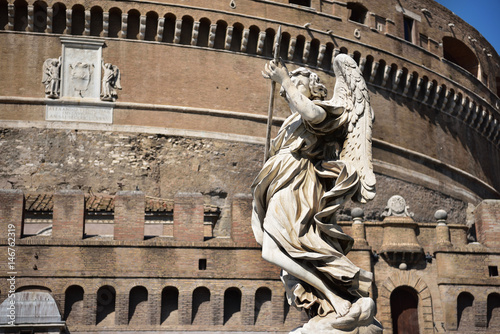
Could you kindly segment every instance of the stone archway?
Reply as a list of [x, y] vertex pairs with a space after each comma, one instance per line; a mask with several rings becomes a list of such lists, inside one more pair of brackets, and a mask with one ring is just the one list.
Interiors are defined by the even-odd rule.
[[379, 320], [383, 324], [384, 332], [392, 333], [392, 323], [390, 297], [392, 293], [396, 288], [405, 286], [413, 288], [417, 292], [419, 300], [418, 305], [418, 313], [419, 325], [421, 333], [433, 333], [433, 320], [432, 301], [430, 291], [427, 285], [422, 278], [418, 277], [415, 273], [407, 271], [399, 271], [390, 275], [382, 285], [380, 289], [379, 300], [379, 308], [378, 312], [379, 316]]

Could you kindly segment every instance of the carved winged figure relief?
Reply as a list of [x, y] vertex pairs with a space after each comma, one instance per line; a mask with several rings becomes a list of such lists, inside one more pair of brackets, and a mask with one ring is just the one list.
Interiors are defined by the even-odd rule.
[[289, 73], [283, 62], [272, 61], [265, 66], [263, 76], [281, 85], [281, 92], [291, 110], [291, 114], [284, 122], [271, 146], [270, 156], [252, 185], [254, 199], [253, 203], [252, 226], [256, 239], [262, 246], [262, 255], [264, 259], [282, 268], [282, 277], [290, 304], [307, 310], [312, 319], [302, 328], [292, 333], [345, 333], [361, 326], [372, 329], [366, 333], [378, 333], [380, 328], [374, 325], [374, 302], [368, 295], [372, 280], [372, 273], [359, 268], [346, 257], [353, 244], [353, 239], [342, 231], [336, 220], [336, 213], [345, 202], [351, 199], [360, 202], [365, 202], [374, 198], [376, 182], [372, 167], [371, 134], [373, 116], [366, 84], [355, 61], [347, 55], [341, 54], [334, 59], [336, 82], [332, 99], [325, 101], [326, 89], [316, 74], [302, 67]]
[[61, 57], [57, 58], [50, 58], [46, 60], [43, 65], [43, 71], [42, 82], [45, 86], [45, 93], [47, 97], [52, 98], [58, 98], [60, 94], [60, 75], [61, 61]]

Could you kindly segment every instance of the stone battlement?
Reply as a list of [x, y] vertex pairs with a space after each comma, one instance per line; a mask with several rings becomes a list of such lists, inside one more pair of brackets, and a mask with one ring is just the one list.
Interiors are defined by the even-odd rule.
[[[138, 241], [158, 237], [165, 237], [174, 241], [199, 242], [215, 238], [213, 232], [214, 226], [220, 223], [220, 208], [205, 204], [201, 193], [178, 193], [172, 201], [152, 198], [139, 191], [120, 191], [115, 196], [105, 195], [101, 196], [87, 195], [77, 190], [64, 190], [51, 194], [26, 194], [19, 190], [0, 190], [0, 218], [2, 224], [14, 224], [17, 239], [29, 236], [49, 236], [53, 239], [62, 240], [78, 240], [95, 237], [126, 241]], [[230, 207], [229, 234], [221, 237], [226, 239], [231, 238], [234, 243], [255, 243], [250, 224], [251, 210], [251, 196], [239, 194], [234, 196]]]

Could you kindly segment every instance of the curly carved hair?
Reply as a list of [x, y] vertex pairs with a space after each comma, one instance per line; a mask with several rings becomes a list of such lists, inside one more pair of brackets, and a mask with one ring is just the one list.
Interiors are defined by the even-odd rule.
[[[324, 100], [327, 95], [327, 90], [326, 86], [321, 83], [318, 75], [311, 71], [303, 67], [300, 67], [288, 73], [290, 77], [292, 77], [301, 75], [309, 78], [309, 88], [311, 92], [312, 98], [314, 100]], [[280, 95], [284, 96], [285, 93], [283, 89], [280, 90]]]

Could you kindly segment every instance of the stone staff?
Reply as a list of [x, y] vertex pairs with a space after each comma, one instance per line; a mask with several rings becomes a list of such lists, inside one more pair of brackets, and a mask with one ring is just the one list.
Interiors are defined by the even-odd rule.
[[[269, 153], [271, 133], [272, 121], [274, 105], [274, 99], [276, 82], [272, 81], [271, 82], [270, 99], [269, 103], [268, 112], [268, 117], [267, 126], [266, 139], [264, 157], [264, 164], [269, 157]], [[277, 64], [280, 59], [280, 51], [281, 29], [281, 25], [280, 25], [276, 34], [274, 42], [274, 60]]]

